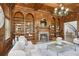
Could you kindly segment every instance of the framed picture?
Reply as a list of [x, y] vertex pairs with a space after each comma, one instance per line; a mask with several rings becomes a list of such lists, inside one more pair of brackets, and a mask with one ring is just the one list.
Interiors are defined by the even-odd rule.
[[47, 22], [45, 18], [41, 19], [40, 23], [40, 27], [46, 27], [47, 26]]

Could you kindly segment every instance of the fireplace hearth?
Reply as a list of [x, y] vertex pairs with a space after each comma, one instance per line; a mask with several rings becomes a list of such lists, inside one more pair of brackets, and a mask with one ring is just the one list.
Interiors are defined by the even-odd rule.
[[39, 32], [39, 41], [42, 42], [48, 42], [49, 40], [49, 32]]

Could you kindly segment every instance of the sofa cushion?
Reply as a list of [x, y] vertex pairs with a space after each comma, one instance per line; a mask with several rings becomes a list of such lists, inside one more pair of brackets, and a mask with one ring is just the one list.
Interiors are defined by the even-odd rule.
[[24, 51], [20, 50], [15, 50], [11, 51], [8, 55], [9, 56], [26, 56], [26, 53]]
[[18, 41], [13, 47], [12, 50], [24, 50], [25, 49], [25, 45], [23, 44], [21, 44], [23, 43]]
[[26, 38], [24, 37], [26, 36], [20, 36], [19, 38], [19, 42], [20, 42], [25, 45], [29, 44], [28, 43]]
[[31, 52], [31, 56], [42, 56], [41, 51], [40, 53], [39, 49], [35, 48], [36, 49], [32, 49]]

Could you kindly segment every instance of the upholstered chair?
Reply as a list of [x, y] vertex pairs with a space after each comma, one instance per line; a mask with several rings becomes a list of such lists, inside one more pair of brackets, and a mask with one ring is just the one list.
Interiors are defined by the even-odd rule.
[[78, 44], [79, 44], [79, 38], [74, 38], [73, 41], [73, 43]]
[[79, 38], [75, 38], [74, 37], [73, 42], [75, 45], [75, 51], [79, 51]]

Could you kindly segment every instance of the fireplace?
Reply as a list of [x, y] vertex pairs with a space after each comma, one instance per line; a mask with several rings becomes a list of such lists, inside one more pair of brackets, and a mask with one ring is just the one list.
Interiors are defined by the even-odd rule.
[[48, 42], [49, 40], [49, 32], [39, 32], [39, 41], [42, 42]]

